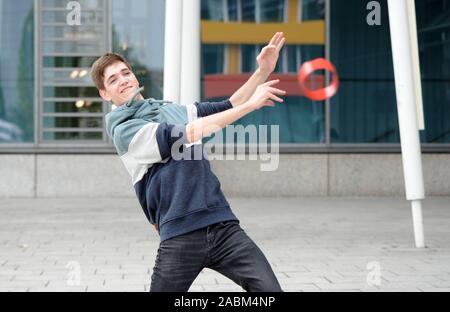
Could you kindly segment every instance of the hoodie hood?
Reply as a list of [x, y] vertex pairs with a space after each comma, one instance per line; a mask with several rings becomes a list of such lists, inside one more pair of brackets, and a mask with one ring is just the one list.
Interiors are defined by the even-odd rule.
[[144, 90], [144, 87], [140, 87], [132, 96], [129, 101], [112, 111], [105, 116], [106, 131], [110, 138], [114, 138], [115, 129], [119, 125], [131, 119], [140, 119], [145, 121], [158, 123], [162, 122], [161, 107], [173, 102], [158, 100], [152, 98], [140, 100], [135, 100], [136, 96]]

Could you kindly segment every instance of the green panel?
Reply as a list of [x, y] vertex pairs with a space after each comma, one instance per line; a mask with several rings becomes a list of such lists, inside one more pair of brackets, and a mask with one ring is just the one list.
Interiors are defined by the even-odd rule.
[[[381, 8], [381, 26], [369, 26], [366, 21], [366, 17], [369, 12], [361, 1], [357, 0], [331, 0], [331, 35], [331, 59], [338, 71], [341, 83], [337, 95], [331, 99], [331, 131], [332, 143], [396, 143], [400, 142], [398, 122], [388, 14], [387, 0], [379, 1]], [[450, 94], [449, 90], [450, 74], [450, 6], [446, 0], [416, 0], [417, 22], [426, 131], [421, 131], [421, 141], [428, 143], [450, 143]]]

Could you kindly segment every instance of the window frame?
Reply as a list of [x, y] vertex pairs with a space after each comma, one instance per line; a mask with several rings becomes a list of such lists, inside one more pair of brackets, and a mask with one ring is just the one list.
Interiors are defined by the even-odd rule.
[[[57, 27], [62, 26], [68, 26], [64, 23], [53, 22], [49, 23], [43, 21], [43, 15], [46, 12], [67, 12], [66, 8], [54, 7], [46, 7], [43, 0], [35, 0], [35, 15], [37, 18], [35, 24], [35, 31], [37, 35], [35, 42], [36, 49], [35, 54], [35, 62], [37, 65], [37, 71], [35, 77], [35, 85], [37, 93], [35, 112], [37, 112], [38, 118], [35, 130], [36, 131], [35, 142], [37, 146], [80, 146], [95, 146], [102, 147], [110, 145], [111, 141], [108, 137], [103, 120], [101, 127], [93, 128], [80, 127], [74, 128], [45, 128], [44, 124], [44, 120], [48, 113], [45, 113], [44, 106], [46, 101], [65, 102], [73, 102], [78, 100], [82, 97], [45, 97], [42, 90], [46, 87], [66, 87], [70, 86], [79, 87], [93, 87], [92, 81], [77, 83], [49, 83], [44, 80], [44, 70], [54, 73], [61, 72], [68, 69], [68, 67], [60, 68], [44, 68], [44, 57], [97, 57], [111, 49], [111, 43], [109, 34], [111, 15], [110, 6], [110, 2], [106, 0], [102, 1], [102, 8], [90, 9], [87, 12], [93, 12], [100, 13], [104, 20], [103, 25], [97, 22], [85, 24], [87, 26], [103, 26], [103, 34], [104, 40], [100, 42], [98, 53], [75, 52], [46, 52], [43, 48], [45, 42], [73, 42], [72, 38], [66, 39], [44, 38], [42, 31], [44, 27], [51, 26]], [[102, 139], [94, 140], [45, 140], [45, 133], [72, 132], [71, 129], [78, 133], [88, 132], [101, 133]], [[107, 104], [99, 96], [91, 98], [83, 97], [82, 100], [90, 100], [98, 102], [102, 102], [102, 114], [111, 111]], [[82, 115], [87, 115], [98, 118], [99, 113], [88, 113]], [[80, 114], [74, 113], [67, 113], [75, 117]]]

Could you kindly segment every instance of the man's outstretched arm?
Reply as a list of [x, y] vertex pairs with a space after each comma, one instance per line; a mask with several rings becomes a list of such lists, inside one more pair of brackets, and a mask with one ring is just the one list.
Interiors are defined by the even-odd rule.
[[258, 86], [252, 96], [245, 102], [241, 105], [216, 114], [210, 115], [191, 122], [186, 126], [186, 135], [188, 143], [193, 143], [222, 129], [251, 112], [265, 106], [275, 106], [275, 102], [283, 102], [283, 100], [277, 96], [285, 95], [285, 91], [272, 87], [280, 81], [278, 80], [273, 80]]
[[267, 46], [263, 48], [261, 52], [257, 58], [257, 62], [259, 66], [255, 72], [244, 85], [240, 88], [231, 96], [230, 101], [233, 107], [241, 105], [247, 101], [252, 95], [255, 91], [257, 87], [266, 81], [275, 68], [279, 57], [279, 53], [285, 42], [284, 34], [281, 32], [277, 32], [273, 37]]

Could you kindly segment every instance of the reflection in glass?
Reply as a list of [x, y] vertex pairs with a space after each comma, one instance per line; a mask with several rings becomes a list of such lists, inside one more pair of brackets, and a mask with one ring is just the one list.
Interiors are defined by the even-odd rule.
[[224, 19], [223, 2], [223, 0], [212, 0], [208, 1], [202, 1], [201, 4], [201, 18], [207, 20], [219, 21], [223, 21]]
[[420, 131], [422, 142], [433, 143], [450, 143], [450, 40], [450, 9], [449, 2], [445, 0], [441, 0], [433, 1], [432, 5], [430, 1], [417, 0], [416, 5], [418, 13], [418, 37], [421, 66], [425, 125], [425, 131]]
[[2, 47], [0, 54], [0, 143], [10, 143], [33, 142], [34, 133], [34, 19], [33, 0], [18, 0], [14, 1], [0, 1], [0, 47]]
[[227, 0], [228, 14], [228, 21], [238, 21], [239, 19], [239, 15], [238, 11], [239, 7], [238, 1], [241, 1], [239, 0]]
[[[94, 11], [82, 10], [81, 19], [81, 25], [87, 25], [100, 24], [104, 23], [104, 13], [100, 11]], [[42, 15], [42, 19], [43, 23], [60, 23], [64, 24], [67, 23], [67, 10], [61, 10], [59, 11], [44, 11]]]
[[81, 101], [57, 102], [52, 102], [48, 101], [44, 102], [44, 113], [103, 113], [103, 102], [96, 102], [85, 100], [79, 100]]
[[162, 98], [163, 90], [164, 43], [164, 31], [165, 1], [161, 0], [154, 1], [142, 0], [135, 0], [131, 1], [123, 0], [112, 0], [113, 44], [113, 51], [124, 56], [133, 68], [135, 74], [141, 85], [145, 87], [143, 94], [145, 98], [150, 97], [158, 99]]
[[285, 1], [283, 0], [260, 0], [260, 6], [261, 4], [260, 12], [261, 16], [260, 17], [260, 21], [263, 22], [280, 22], [284, 21], [284, 9]]
[[68, 86], [79, 85], [81, 84], [86, 85], [91, 85], [92, 83], [90, 75], [90, 68], [78, 68], [74, 69], [65, 69], [61, 70], [49, 69], [44, 69], [42, 73], [43, 80], [44, 84], [48, 84], [63, 83]]
[[[339, 91], [331, 100], [331, 135], [332, 143], [400, 143], [398, 121], [389, 27], [388, 23], [383, 23], [374, 31], [367, 27], [365, 21], [352, 18], [366, 12], [364, 7], [359, 6], [360, 0], [330, 0], [332, 14], [330, 22], [331, 58], [339, 73], [341, 83]], [[450, 76], [450, 45], [448, 39], [450, 32], [449, 20], [450, 8], [448, 1], [442, 0], [433, 1], [433, 6], [430, 1], [416, 0], [418, 36], [421, 69], [425, 124], [425, 131], [420, 131], [421, 141], [425, 143], [450, 143], [450, 90], [449, 86]], [[388, 21], [387, 5], [382, 5], [382, 20]], [[348, 29], [352, 29], [352, 36], [348, 36]]]
[[80, 40], [78, 41], [87, 40], [100, 40], [99, 36], [103, 38], [104, 35], [102, 27], [96, 26], [91, 26], [81, 25], [76, 27], [70, 26], [56, 26], [42, 26], [42, 33], [43, 39], [57, 39]]
[[94, 132], [78, 132], [72, 131], [58, 132], [44, 131], [43, 135], [43, 139], [46, 141], [50, 141], [54, 140], [61, 141], [72, 141], [76, 140], [80, 141], [82, 140], [93, 141], [97, 141], [102, 140], [103, 136], [103, 133], [98, 131]]
[[74, 68], [78, 67], [83, 68], [90, 68], [97, 58], [98, 57], [51, 57], [47, 56], [43, 58], [43, 66], [45, 67], [52, 68], [50, 67], [57, 68], [65, 67]]
[[103, 117], [44, 117], [44, 129], [59, 128], [101, 128], [103, 125]]
[[298, 73], [300, 67], [304, 62], [312, 60], [324, 56], [324, 47], [319, 45], [288, 45], [283, 48], [287, 50], [288, 61], [287, 66], [288, 66], [287, 71], [291, 73]]
[[[77, 0], [77, 1], [83, 9], [84, 10], [90, 10], [104, 7], [104, 0]], [[47, 9], [54, 8], [62, 9], [66, 9], [68, 1], [62, 0], [42, 0], [42, 6]]]
[[256, 59], [258, 51], [258, 46], [252, 45], [241, 45], [241, 72], [245, 73], [249, 73], [254, 71], [255, 69], [256, 71], [257, 64]]
[[45, 98], [73, 98], [98, 97], [98, 90], [94, 87], [44, 87], [43, 94]]
[[247, 22], [255, 22], [256, 20], [255, 4], [255, 0], [247, 0], [243, 1], [241, 0], [241, 10], [242, 21]]
[[[304, 61], [324, 56], [324, 47], [320, 45], [297, 45], [293, 46], [286, 46], [280, 54], [274, 74], [281, 80], [280, 88], [288, 88], [288, 95], [284, 97], [284, 103], [278, 104], [274, 107], [266, 107], [245, 116], [237, 121], [234, 125], [240, 125], [244, 127], [267, 125], [269, 131], [271, 125], [279, 125], [280, 143], [325, 143], [324, 102], [313, 102], [302, 96], [297, 81], [297, 70]], [[242, 85], [243, 85], [258, 66], [256, 59], [261, 50], [265, 45], [257, 45], [245, 42], [238, 46], [238, 50], [234, 50], [228, 45], [202, 45], [202, 82], [203, 100], [216, 101], [227, 99]], [[237, 20], [245, 22], [261, 23], [285, 21], [287, 15], [286, 0], [268, 0], [246, 1], [226, 1], [228, 13], [234, 5], [240, 9]], [[232, 138], [228, 138], [225, 129], [221, 134], [225, 142], [252, 143], [248, 141], [243, 142], [244, 137], [236, 135]], [[236, 72], [228, 73], [227, 68], [223, 68], [222, 62], [228, 65], [236, 66]], [[202, 3], [204, 7], [217, 2], [208, 0], [203, 0]], [[233, 51], [239, 54], [237, 63]], [[229, 14], [230, 19], [235, 15]], [[316, 8], [311, 5], [310, 10]]]
[[302, 21], [313, 20], [322, 20], [324, 19], [325, 11], [325, 0], [302, 0], [302, 6], [301, 10], [302, 14]]
[[43, 47], [43, 52], [47, 54], [56, 53], [86, 53], [95, 54], [104, 47], [104, 43], [100, 41], [96, 40], [89, 41], [67, 41], [63, 42], [59, 41], [42, 41]]
[[201, 46], [202, 50], [202, 60], [209, 66], [202, 66], [202, 75], [207, 74], [224, 73], [224, 45], [214, 44], [205, 44]]

